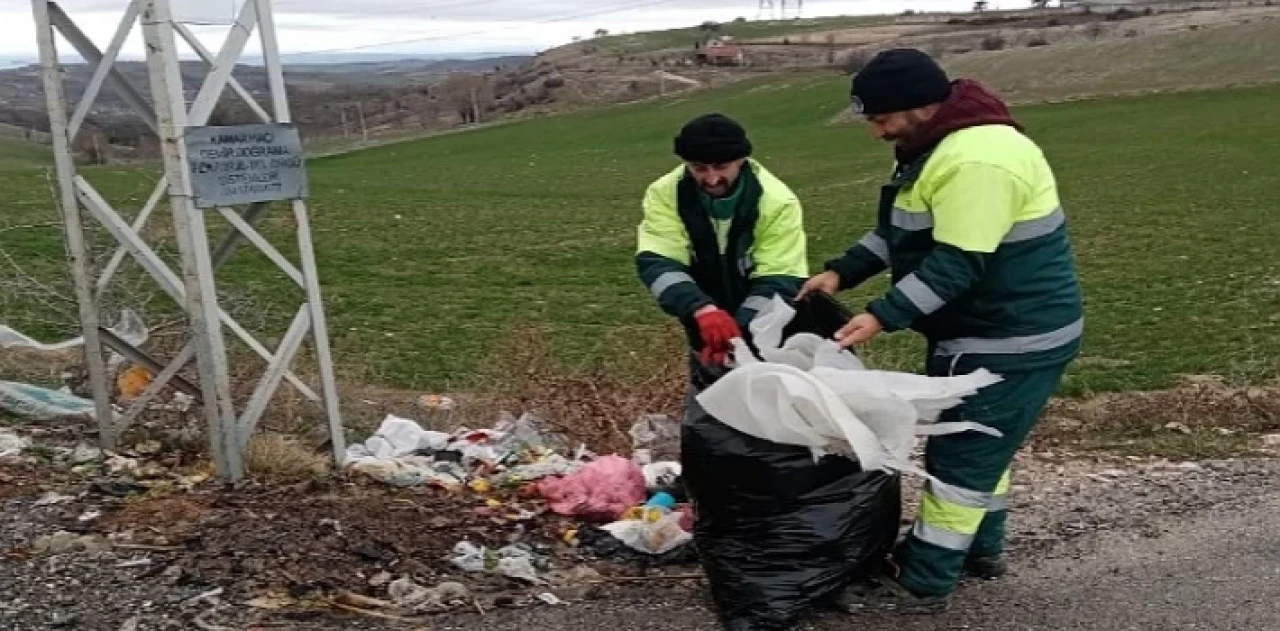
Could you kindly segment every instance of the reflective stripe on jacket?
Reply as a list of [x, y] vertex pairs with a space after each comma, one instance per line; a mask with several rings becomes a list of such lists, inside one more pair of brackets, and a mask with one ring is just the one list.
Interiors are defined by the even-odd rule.
[[892, 290], [866, 307], [891, 331], [912, 328], [927, 336], [934, 354], [947, 356], [980, 355], [1013, 366], [1027, 367], [1070, 360], [1077, 353], [1083, 330], [1082, 299], [1063, 211], [1053, 172], [1039, 147], [1015, 128], [1005, 125], [979, 125], [950, 133], [933, 151], [910, 164], [900, 165], [882, 194], [877, 226], [844, 255], [826, 266], [840, 273], [843, 287], [855, 285], [887, 268], [892, 272]]

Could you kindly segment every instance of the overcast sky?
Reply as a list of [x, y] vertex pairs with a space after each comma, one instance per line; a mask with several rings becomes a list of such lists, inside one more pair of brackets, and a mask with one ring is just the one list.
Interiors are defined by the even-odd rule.
[[[707, 20], [728, 21], [740, 16], [755, 19], [759, 0], [541, 0], [274, 0], [281, 51], [292, 53], [317, 51], [394, 53], [467, 52], [532, 52], [570, 41], [575, 36], [589, 36], [597, 28], [626, 32], [693, 25]], [[905, 10], [964, 10], [972, 7], [972, 0], [806, 0], [804, 16], [901, 12]], [[34, 56], [36, 52], [34, 29], [28, 0], [0, 0], [0, 56]], [[62, 0], [61, 5], [104, 48], [118, 23], [127, 0]], [[185, 21], [228, 23], [241, 0], [172, 0], [176, 16]], [[202, 26], [195, 29], [209, 47], [216, 49], [226, 27]], [[1015, 8], [1030, 4], [1020, 0], [994, 0], [992, 8]], [[142, 56], [137, 34], [126, 49], [129, 57]], [[795, 15], [798, 0], [787, 0], [787, 15]], [[255, 37], [249, 50], [257, 50]]]

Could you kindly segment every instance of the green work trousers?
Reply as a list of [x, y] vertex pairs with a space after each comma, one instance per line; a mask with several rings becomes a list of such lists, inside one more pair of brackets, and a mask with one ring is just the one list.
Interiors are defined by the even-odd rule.
[[[1009, 467], [1014, 456], [1029, 435], [1062, 378], [1066, 364], [1023, 371], [1000, 371], [1003, 381], [983, 389], [943, 415], [942, 421], [974, 421], [1001, 431], [1002, 438], [971, 431], [928, 438], [925, 450], [926, 471], [937, 480], [927, 480], [912, 530], [893, 554], [900, 584], [919, 596], [943, 596], [956, 589], [966, 558], [993, 556], [1003, 551], [1007, 510], [1005, 500], [1010, 481]], [[949, 358], [933, 357], [928, 372], [931, 376], [959, 375], [977, 368], [975, 364], [956, 370]]]

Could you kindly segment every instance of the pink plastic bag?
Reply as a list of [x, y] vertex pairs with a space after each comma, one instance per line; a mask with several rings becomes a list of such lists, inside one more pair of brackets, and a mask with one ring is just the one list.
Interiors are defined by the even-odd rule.
[[616, 521], [630, 508], [645, 502], [647, 494], [642, 468], [630, 460], [614, 455], [608, 455], [594, 460], [572, 475], [561, 477], [545, 478], [538, 483], [538, 492], [549, 502], [551, 510], [559, 514], [577, 518], [587, 522], [606, 523]]

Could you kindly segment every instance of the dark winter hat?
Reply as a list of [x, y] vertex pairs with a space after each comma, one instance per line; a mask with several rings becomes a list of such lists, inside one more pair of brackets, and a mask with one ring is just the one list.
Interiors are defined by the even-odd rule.
[[866, 115], [875, 115], [914, 109], [943, 101], [951, 94], [951, 82], [941, 67], [928, 54], [916, 49], [901, 48], [882, 51], [873, 57], [852, 79], [851, 99], [855, 113]]
[[743, 127], [731, 118], [717, 113], [712, 113], [697, 118], [687, 123], [674, 140], [674, 153], [686, 161], [713, 164], [729, 162], [751, 156], [753, 148]]

